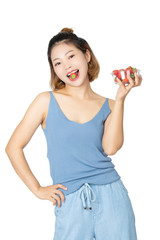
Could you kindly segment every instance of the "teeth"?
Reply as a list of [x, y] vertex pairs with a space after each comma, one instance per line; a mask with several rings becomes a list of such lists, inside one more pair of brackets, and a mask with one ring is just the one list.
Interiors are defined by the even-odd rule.
[[75, 70], [73, 71], [69, 74], [66, 76], [68, 77], [73, 73], [77, 72], [78, 71], [80, 70]]

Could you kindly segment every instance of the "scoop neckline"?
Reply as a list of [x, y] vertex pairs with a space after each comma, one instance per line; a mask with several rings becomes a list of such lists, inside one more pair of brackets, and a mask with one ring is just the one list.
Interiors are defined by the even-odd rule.
[[61, 114], [67, 121], [72, 123], [78, 125], [82, 126], [88, 124], [94, 120], [95, 120], [95, 119], [100, 113], [107, 102], [108, 98], [106, 98], [100, 109], [92, 119], [88, 121], [83, 123], [79, 123], [75, 121], [68, 119], [64, 113], [63, 112], [58, 103], [56, 98], [52, 92], [53, 91], [50, 91], [52, 95], [55, 100], [57, 106], [60, 111]]

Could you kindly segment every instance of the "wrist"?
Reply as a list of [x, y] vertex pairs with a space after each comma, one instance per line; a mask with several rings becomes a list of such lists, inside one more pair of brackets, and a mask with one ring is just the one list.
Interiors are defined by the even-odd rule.
[[34, 191], [35, 196], [39, 197], [39, 193], [41, 188], [41, 185], [40, 185], [36, 187]]
[[125, 98], [123, 99], [115, 99], [115, 102], [119, 104], [123, 104], [125, 100]]

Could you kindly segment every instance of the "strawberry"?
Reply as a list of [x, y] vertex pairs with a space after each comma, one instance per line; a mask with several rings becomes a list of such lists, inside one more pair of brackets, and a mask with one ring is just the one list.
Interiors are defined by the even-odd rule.
[[122, 79], [122, 75], [121, 71], [124, 71], [124, 69], [120, 69], [118, 72], [118, 77], [121, 81]]
[[128, 68], [126, 68], [125, 72], [127, 73], [125, 74], [127, 78], [127, 74], [129, 71], [130, 76], [134, 81], [135, 79], [134, 72], [137, 72], [137, 69], [136, 68], [132, 68], [130, 65]]
[[123, 83], [129, 83], [128, 79], [125, 75], [125, 79], [123, 79]]
[[113, 70], [113, 74], [117, 76], [118, 76], [118, 70]]
[[118, 72], [120, 71], [116, 70], [113, 70], [112, 73], [111, 73], [114, 78], [114, 82], [117, 83], [118, 83], [116, 77], [118, 77]]
[[127, 74], [128, 72], [130, 76], [134, 81], [135, 79], [135, 74], [134, 76], [135, 71], [139, 76], [139, 71], [141, 71], [137, 69], [130, 66], [129, 67], [124, 70], [125, 69], [113, 70], [112, 75], [114, 78], [114, 82], [117, 83], [118, 83], [117, 81], [117, 77], [124, 83], [129, 83], [129, 80], [127, 76]]

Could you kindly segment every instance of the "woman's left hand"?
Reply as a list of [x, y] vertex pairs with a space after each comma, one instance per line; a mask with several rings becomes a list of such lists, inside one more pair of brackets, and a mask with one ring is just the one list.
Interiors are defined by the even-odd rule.
[[117, 90], [116, 98], [114, 99], [119, 100], [125, 101], [124, 100], [125, 98], [132, 88], [135, 87], [140, 86], [142, 82], [142, 76], [140, 75], [138, 76], [136, 72], [134, 74], [135, 78], [135, 82], [130, 76], [129, 74], [127, 77], [129, 80], [129, 82], [127, 86], [125, 86], [125, 85], [118, 77], [116, 78], [119, 85], [118, 92]]

